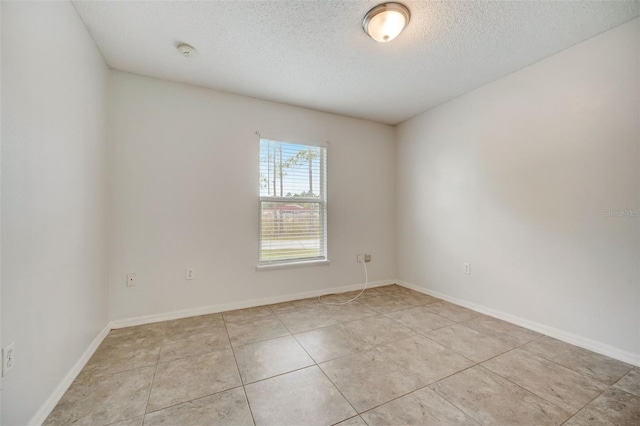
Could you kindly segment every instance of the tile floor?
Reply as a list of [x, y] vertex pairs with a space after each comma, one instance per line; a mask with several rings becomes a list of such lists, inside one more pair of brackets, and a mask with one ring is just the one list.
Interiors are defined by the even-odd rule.
[[[361, 299], [348, 305], [327, 306], [308, 299], [116, 330], [110, 333], [46, 421], [47, 425], [229, 425], [401, 425], [408, 424], [481, 425], [640, 425], [640, 369], [514, 325], [396, 285], [367, 290]], [[325, 297], [330, 301], [344, 300], [355, 292]]]

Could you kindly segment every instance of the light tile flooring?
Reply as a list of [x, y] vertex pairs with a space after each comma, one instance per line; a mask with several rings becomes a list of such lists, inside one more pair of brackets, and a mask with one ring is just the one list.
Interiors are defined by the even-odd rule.
[[[308, 299], [111, 331], [47, 420], [45, 424], [140, 425], [374, 425], [432, 424], [567, 425], [640, 425], [640, 369], [554, 339], [396, 285], [367, 290], [359, 301], [340, 306], [327, 306]], [[357, 292], [325, 297], [330, 301], [343, 300]]]

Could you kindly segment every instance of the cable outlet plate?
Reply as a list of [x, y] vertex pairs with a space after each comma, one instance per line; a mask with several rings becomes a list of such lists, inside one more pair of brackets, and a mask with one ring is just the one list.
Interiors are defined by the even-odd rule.
[[136, 285], [136, 273], [128, 273], [127, 276], [127, 281], [126, 286], [129, 287], [135, 287]]
[[5, 347], [2, 351], [2, 376], [5, 376], [13, 367], [15, 362], [14, 347], [14, 342]]

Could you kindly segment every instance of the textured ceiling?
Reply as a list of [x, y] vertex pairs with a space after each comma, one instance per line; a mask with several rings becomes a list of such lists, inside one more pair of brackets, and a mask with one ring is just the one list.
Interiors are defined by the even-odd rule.
[[[396, 40], [386, 44], [373, 42], [361, 29], [362, 16], [378, 1], [236, 1], [149, 1], [145, 2], [103, 1], [74, 1], [76, 7], [109, 65], [115, 69], [271, 100], [392, 124], [398, 123], [439, 104], [531, 64], [639, 16], [640, 2], [629, 1], [403, 1], [413, 13], [410, 24]], [[189, 59], [180, 56], [174, 46], [180, 41], [193, 45], [199, 52]]]

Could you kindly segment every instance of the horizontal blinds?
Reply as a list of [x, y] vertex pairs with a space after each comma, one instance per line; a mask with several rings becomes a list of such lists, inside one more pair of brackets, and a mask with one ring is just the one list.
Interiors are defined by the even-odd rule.
[[321, 198], [321, 181], [322, 157], [326, 149], [322, 147], [304, 145], [261, 139], [260, 146], [260, 196], [268, 196], [294, 198], [301, 197]]
[[262, 139], [260, 143], [260, 263], [266, 263], [301, 260], [326, 259], [326, 148]]

